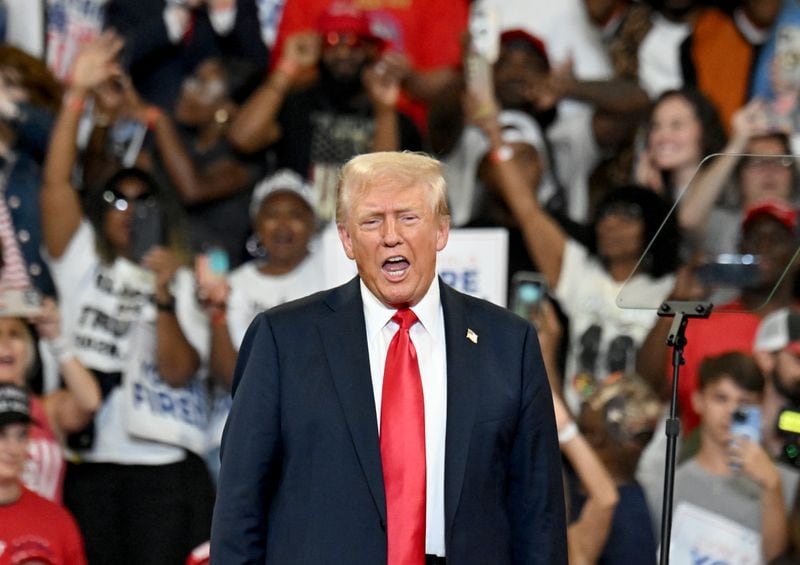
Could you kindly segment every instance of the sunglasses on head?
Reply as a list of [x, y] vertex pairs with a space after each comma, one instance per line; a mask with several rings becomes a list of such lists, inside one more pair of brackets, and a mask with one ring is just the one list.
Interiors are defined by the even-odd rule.
[[617, 215], [629, 219], [641, 219], [645, 216], [642, 207], [638, 204], [627, 202], [615, 202], [605, 207], [600, 215], [600, 218], [604, 218], [611, 215]]
[[103, 199], [109, 207], [111, 207], [119, 211], [126, 211], [129, 207], [131, 202], [136, 203], [148, 203], [154, 198], [152, 194], [145, 192], [133, 198], [130, 198], [116, 190], [112, 189], [108, 189], [103, 192]]
[[357, 34], [351, 33], [327, 32], [329, 33], [324, 34], [323, 41], [325, 47], [335, 47], [340, 45], [344, 45], [351, 48], [357, 48], [363, 46], [365, 42], [363, 38]]

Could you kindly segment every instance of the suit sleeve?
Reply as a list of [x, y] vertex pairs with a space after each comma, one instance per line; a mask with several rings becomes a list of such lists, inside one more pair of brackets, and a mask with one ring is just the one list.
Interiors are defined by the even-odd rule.
[[510, 486], [508, 495], [512, 525], [514, 563], [558, 565], [567, 563], [565, 506], [562, 482], [561, 463], [551, 393], [543, 363], [535, 330], [530, 326], [524, 341], [521, 415], [511, 455], [511, 467]]
[[268, 318], [262, 313], [252, 323], [243, 340], [234, 376], [232, 407], [223, 434], [221, 452], [221, 469], [212, 525], [211, 544], [211, 562], [225, 564], [264, 563], [266, 552], [267, 513], [281, 467], [280, 430], [280, 387], [278, 353], [273, 333]]

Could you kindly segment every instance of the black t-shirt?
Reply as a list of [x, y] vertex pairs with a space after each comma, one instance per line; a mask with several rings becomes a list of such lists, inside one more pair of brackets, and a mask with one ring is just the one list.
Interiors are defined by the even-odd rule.
[[[307, 89], [288, 95], [277, 118], [283, 135], [275, 147], [277, 168], [287, 167], [308, 178], [312, 178], [315, 164], [329, 165], [337, 168], [356, 155], [371, 152], [375, 128], [372, 106], [366, 96], [357, 96], [347, 102], [337, 98], [337, 93], [320, 82]], [[400, 149], [415, 151], [422, 150], [421, 137], [415, 125], [406, 115], [399, 113]]]

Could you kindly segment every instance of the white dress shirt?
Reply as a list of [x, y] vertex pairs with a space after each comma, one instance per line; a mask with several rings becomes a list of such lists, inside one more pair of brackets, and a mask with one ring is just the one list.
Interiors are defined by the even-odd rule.
[[[438, 280], [434, 279], [428, 291], [419, 303], [411, 309], [420, 321], [410, 328], [410, 336], [417, 353], [422, 384], [424, 404], [426, 459], [426, 553], [445, 557], [444, 522], [444, 476], [447, 380], [444, 323]], [[378, 428], [380, 432], [382, 386], [387, 352], [391, 341], [399, 326], [390, 320], [396, 311], [382, 304], [361, 281], [361, 291], [365, 317], [371, 373]]]

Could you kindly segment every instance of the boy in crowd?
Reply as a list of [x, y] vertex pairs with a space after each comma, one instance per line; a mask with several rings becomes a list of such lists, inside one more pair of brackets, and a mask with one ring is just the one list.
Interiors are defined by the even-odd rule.
[[56, 563], [66, 565], [86, 565], [82, 539], [74, 519], [63, 507], [45, 499], [24, 487], [19, 480], [28, 454], [28, 441], [30, 425], [35, 425], [31, 417], [29, 398], [26, 391], [14, 385], [2, 384], [0, 388], [0, 563]]
[[[680, 466], [676, 473], [674, 497], [675, 512], [672, 541], [672, 552], [689, 549], [681, 546], [687, 540], [681, 533], [690, 530], [697, 532], [700, 523], [708, 540], [715, 540], [721, 523], [735, 522], [751, 541], [751, 547], [759, 548], [764, 562], [769, 562], [787, 549], [787, 504], [784, 498], [784, 488], [791, 479], [790, 475], [777, 467], [759, 443], [732, 431], [734, 412], [746, 406], [760, 406], [764, 390], [764, 377], [752, 357], [742, 353], [732, 352], [704, 359], [699, 368], [699, 386], [692, 398], [693, 407], [700, 417], [700, 448], [696, 455]], [[660, 501], [650, 506], [658, 512], [653, 521], [660, 524]], [[719, 547], [708, 547], [707, 551], [720, 551]], [[691, 526], [682, 522], [692, 516]]]

